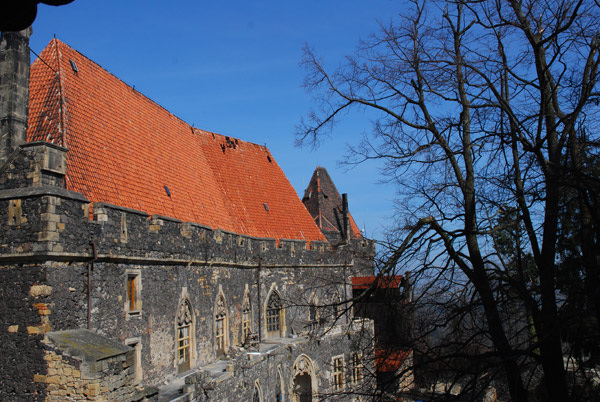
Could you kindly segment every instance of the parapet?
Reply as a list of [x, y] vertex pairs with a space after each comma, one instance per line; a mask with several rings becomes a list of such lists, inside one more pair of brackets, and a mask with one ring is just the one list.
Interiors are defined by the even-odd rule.
[[39, 259], [54, 259], [74, 261], [86, 261], [92, 257], [91, 242], [96, 247], [99, 258], [106, 261], [162, 264], [166, 265], [197, 264], [213, 264], [254, 267], [259, 263], [264, 266], [299, 267], [318, 267], [352, 265], [355, 251], [362, 250], [369, 253], [373, 246], [371, 242], [359, 241], [352, 247], [334, 249], [328, 242], [287, 239], [260, 238], [243, 235], [158, 215], [150, 216], [144, 212], [104, 203], [91, 203], [79, 193], [74, 193], [59, 187], [41, 186], [0, 190], [0, 222], [3, 229], [0, 233], [0, 261]]

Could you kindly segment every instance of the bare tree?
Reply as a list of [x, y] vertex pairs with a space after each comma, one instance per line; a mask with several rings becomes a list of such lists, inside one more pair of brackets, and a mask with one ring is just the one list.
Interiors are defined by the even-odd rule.
[[[512, 401], [529, 401], [536, 385], [544, 400], [563, 401], [576, 397], [579, 379], [565, 370], [564, 357], [568, 354], [560, 333], [575, 317], [561, 315], [568, 296], [558, 276], [561, 195], [574, 187], [581, 202], [575, 212], [586, 231], [585, 258], [587, 265], [581, 280], [589, 282], [588, 289], [599, 283], [597, 225], [591, 225], [598, 212], [590, 201], [589, 182], [574, 174], [597, 151], [598, 83], [600, 7], [595, 1], [543, 0], [415, 1], [410, 11], [390, 23], [381, 25], [381, 32], [363, 43], [355, 55], [339, 68], [330, 72], [312, 48], [305, 48], [303, 63], [308, 72], [305, 85], [314, 94], [317, 107], [298, 127], [298, 143], [314, 143], [352, 108], [367, 109], [379, 113], [372, 134], [350, 150], [349, 164], [382, 158], [385, 162], [384, 175], [399, 187], [398, 224], [390, 239], [390, 250], [381, 271], [391, 273], [400, 265], [412, 269], [421, 295], [415, 300], [440, 301], [435, 311], [440, 322], [456, 325], [453, 331], [431, 337], [447, 346], [454, 341], [453, 365], [464, 365], [465, 359], [477, 358], [483, 369], [462, 382], [476, 381], [480, 386], [493, 375], [504, 380]], [[514, 252], [508, 255], [497, 242], [501, 233], [512, 239]], [[597, 316], [598, 291], [584, 294]], [[534, 373], [543, 372], [543, 381]], [[427, 356], [435, 349], [427, 346]]]

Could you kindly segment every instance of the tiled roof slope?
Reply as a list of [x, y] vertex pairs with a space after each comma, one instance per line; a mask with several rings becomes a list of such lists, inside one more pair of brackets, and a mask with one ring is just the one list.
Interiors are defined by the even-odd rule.
[[[302, 201], [320, 229], [326, 232], [343, 232], [342, 198], [326, 169], [318, 166], [315, 170], [303, 197]], [[348, 213], [351, 232], [352, 237], [357, 238], [363, 237], [350, 213]]]
[[53, 39], [32, 65], [28, 141], [44, 140], [68, 147], [66, 188], [82, 193], [91, 201], [109, 203], [154, 214], [158, 214], [250, 236], [281, 239], [326, 240], [315, 224], [282, 171], [265, 147], [193, 128], [129, 86], [66, 44]]

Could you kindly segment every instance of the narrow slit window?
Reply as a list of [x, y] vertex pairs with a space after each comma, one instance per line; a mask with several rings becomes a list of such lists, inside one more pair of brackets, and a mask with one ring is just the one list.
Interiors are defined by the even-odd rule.
[[126, 289], [125, 310], [129, 316], [132, 316], [141, 314], [142, 305], [141, 300], [141, 274], [138, 272], [127, 272], [125, 285]]
[[128, 276], [128, 294], [129, 310], [135, 310], [136, 302], [136, 277], [134, 276]]

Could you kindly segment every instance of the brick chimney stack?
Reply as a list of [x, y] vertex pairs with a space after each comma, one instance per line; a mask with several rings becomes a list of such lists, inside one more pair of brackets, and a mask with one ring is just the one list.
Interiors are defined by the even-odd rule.
[[22, 144], [26, 142], [27, 119], [28, 115], [30, 62], [29, 39], [32, 33], [31, 27], [17, 32], [2, 32], [0, 39], [0, 166], [1, 168], [13, 152]]

